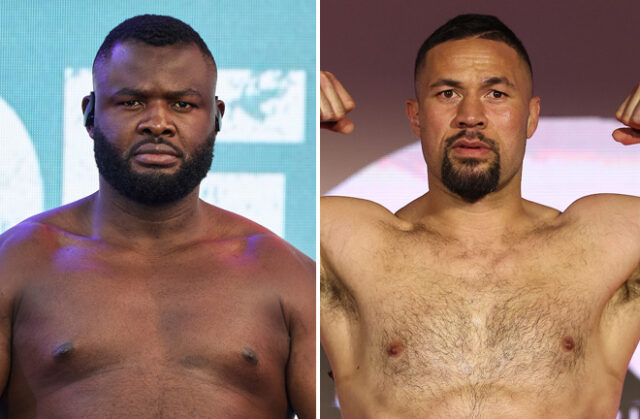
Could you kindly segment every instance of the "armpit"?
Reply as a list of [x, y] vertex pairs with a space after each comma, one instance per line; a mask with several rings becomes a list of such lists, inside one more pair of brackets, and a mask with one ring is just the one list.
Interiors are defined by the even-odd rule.
[[321, 302], [321, 307], [331, 310], [341, 310], [351, 317], [357, 318], [358, 314], [356, 301], [351, 292], [336, 276], [329, 273], [321, 266], [320, 294]]
[[622, 291], [621, 300], [623, 302], [633, 301], [637, 300], [640, 295], [640, 263], [633, 272], [629, 278], [624, 284], [621, 290]]

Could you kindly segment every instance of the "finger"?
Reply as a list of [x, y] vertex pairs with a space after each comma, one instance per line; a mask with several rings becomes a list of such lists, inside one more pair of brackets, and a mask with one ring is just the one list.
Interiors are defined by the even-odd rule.
[[321, 128], [327, 129], [336, 132], [344, 134], [349, 134], [354, 131], [355, 126], [353, 122], [348, 118], [345, 117], [337, 121], [321, 122]]
[[349, 112], [355, 108], [355, 103], [352, 97], [337, 78], [333, 74], [329, 72], [325, 72], [326, 75], [330, 80], [346, 112]]
[[629, 96], [625, 101], [627, 103], [623, 103], [624, 107], [621, 113], [621, 116], [616, 115], [620, 121], [626, 125], [636, 129], [640, 128], [640, 83], [633, 92]]
[[640, 143], [640, 130], [631, 128], [620, 128], [613, 131], [612, 135], [615, 141], [619, 142], [625, 145], [629, 145], [636, 144]]
[[621, 122], [627, 105], [632, 95], [628, 95], [622, 103], [617, 110], [615, 115], [617, 120]]
[[321, 122], [333, 121], [337, 121], [345, 116], [346, 112], [339, 96], [335, 89], [335, 88], [331, 79], [326, 72], [321, 72], [320, 77], [320, 83], [321, 107], [320, 112]]

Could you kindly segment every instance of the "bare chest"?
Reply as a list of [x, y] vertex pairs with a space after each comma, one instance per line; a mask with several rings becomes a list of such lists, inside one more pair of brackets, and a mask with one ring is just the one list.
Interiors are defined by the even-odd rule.
[[13, 363], [15, 371], [37, 385], [31, 391], [50, 391], [72, 383], [111, 373], [129, 375], [166, 371], [173, 376], [213, 383], [219, 382], [241, 390], [258, 392], [275, 383], [282, 384], [284, 380], [281, 373], [288, 356], [288, 334], [278, 295], [269, 282], [258, 261], [237, 251], [196, 251], [192, 254], [150, 259], [132, 255], [102, 254], [91, 248], [57, 253], [23, 291], [14, 314]]
[[381, 267], [375, 276], [376, 290], [361, 290], [361, 295], [367, 302], [359, 305], [363, 325], [368, 331], [370, 350], [367, 355], [372, 364], [380, 365], [384, 373], [380, 385], [399, 384], [408, 392], [430, 390], [434, 394], [442, 394], [453, 390], [496, 387], [513, 389], [539, 387], [543, 383], [556, 385], [582, 372], [589, 353], [590, 337], [596, 324], [594, 313], [597, 301], [575, 285], [574, 276], [589, 273], [570, 261], [578, 255], [565, 255], [561, 262], [544, 252], [524, 252], [522, 246], [499, 252], [480, 249], [448, 248], [444, 246], [423, 246], [418, 253], [407, 255], [405, 250], [389, 250], [381, 259]]

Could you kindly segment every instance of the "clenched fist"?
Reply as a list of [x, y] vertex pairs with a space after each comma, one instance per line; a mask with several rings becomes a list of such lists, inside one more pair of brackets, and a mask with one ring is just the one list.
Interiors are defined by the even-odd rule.
[[322, 128], [345, 134], [351, 133], [354, 129], [354, 125], [352, 121], [344, 115], [355, 108], [355, 103], [347, 91], [333, 74], [325, 71], [320, 71], [320, 123]]
[[640, 82], [636, 87], [620, 106], [616, 113], [616, 118], [628, 127], [625, 128], [620, 128], [615, 130], [612, 135], [616, 141], [626, 145], [640, 143]]

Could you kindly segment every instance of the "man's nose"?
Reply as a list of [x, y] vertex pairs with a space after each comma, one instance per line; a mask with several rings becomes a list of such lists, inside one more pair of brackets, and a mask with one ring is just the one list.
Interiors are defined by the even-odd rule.
[[479, 98], [466, 97], [458, 104], [457, 113], [454, 121], [455, 128], [485, 128], [488, 122], [484, 111], [484, 107], [482, 102]]
[[176, 131], [172, 113], [166, 103], [148, 102], [137, 128], [138, 133], [142, 135], [163, 136], [171, 136], [175, 135]]

